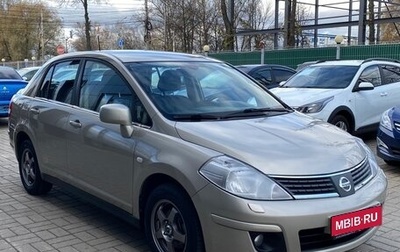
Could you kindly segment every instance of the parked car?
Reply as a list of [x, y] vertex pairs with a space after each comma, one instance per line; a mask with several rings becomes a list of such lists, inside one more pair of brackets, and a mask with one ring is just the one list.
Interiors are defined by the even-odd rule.
[[27, 82], [23, 80], [21, 76], [18, 74], [14, 68], [4, 66], [0, 66], [0, 118], [3, 117], [8, 117], [9, 107], [9, 105], [11, 98], [17, 91], [26, 86]]
[[281, 65], [271, 64], [251, 64], [249, 65], [241, 65], [235, 66], [240, 70], [248, 74], [255, 79], [268, 88], [273, 88], [278, 86], [280, 82], [285, 81], [297, 72], [289, 67]]
[[40, 66], [35, 66], [33, 67], [27, 67], [19, 69], [17, 71], [21, 76], [24, 80], [29, 81], [40, 68]]
[[355, 60], [327, 61], [311, 65], [299, 72], [291, 78], [283, 85], [277, 88], [270, 90], [285, 102], [297, 110], [336, 125], [344, 130], [355, 134], [370, 131], [376, 131], [380, 120], [381, 114], [386, 110], [396, 105], [400, 99], [400, 63], [396, 61], [372, 59], [366, 60]]
[[382, 115], [377, 135], [377, 155], [383, 159], [387, 163], [391, 165], [400, 165], [400, 106], [396, 106], [385, 111]]
[[[295, 111], [271, 95], [269, 91], [240, 71], [226, 63], [202, 56], [167, 52], [119, 50], [68, 53], [49, 60], [23, 91], [13, 97], [8, 125], [10, 142], [17, 157], [22, 184], [29, 194], [38, 195], [47, 193], [55, 183], [71, 188], [118, 216], [129, 219], [143, 228], [153, 251], [286, 251], [317, 250], [342, 251], [352, 249], [372, 237], [382, 222], [382, 210], [387, 190], [387, 179], [377, 163], [373, 154], [363, 141], [329, 124]], [[52, 81], [53, 77], [66, 69], [75, 69], [75, 77]], [[100, 79], [97, 75], [98, 69], [104, 70]]]

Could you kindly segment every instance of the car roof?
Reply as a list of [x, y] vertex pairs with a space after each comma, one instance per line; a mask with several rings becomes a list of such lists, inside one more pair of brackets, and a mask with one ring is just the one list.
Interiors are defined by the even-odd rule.
[[18, 69], [16, 71], [21, 74], [26, 73], [33, 70], [37, 70], [40, 69], [40, 66], [35, 66], [31, 67], [26, 67]]
[[257, 68], [268, 67], [273, 67], [282, 68], [290, 70], [292, 70], [294, 73], [295, 71], [296, 70], [287, 66], [276, 64], [245, 64], [243, 65], [236, 65], [235, 67], [245, 71], [248, 72], [252, 70]]
[[321, 60], [322, 61], [316, 61], [316, 62], [309, 65], [327, 65], [332, 66], [330, 65], [339, 66], [361, 66], [362, 64], [371, 63], [390, 63], [399, 64], [400, 62], [396, 60], [392, 59], [378, 58], [369, 58], [371, 59], [359, 60], [329, 60], [325, 61]]
[[6, 66], [0, 66], [0, 79], [22, 79], [22, 77], [20, 75], [14, 68]]
[[81, 56], [84, 57], [88, 57], [99, 56], [108, 57], [112, 56], [122, 62], [149, 62], [172, 61], [212, 61], [219, 62], [221, 61], [199, 55], [173, 52], [158, 51], [142, 50], [105, 50], [101, 51], [88, 51], [74, 52], [61, 55], [54, 58], [54, 60], [62, 58], [77, 57]]
[[314, 64], [310, 64], [313, 65], [337, 65], [344, 66], [342, 65], [353, 66], [359, 66], [365, 61], [363, 60], [332, 60], [334, 61], [329, 61], [317, 62]]

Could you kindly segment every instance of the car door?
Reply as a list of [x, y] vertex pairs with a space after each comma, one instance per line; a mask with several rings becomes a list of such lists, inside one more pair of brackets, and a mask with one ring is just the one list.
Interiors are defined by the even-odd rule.
[[355, 111], [356, 131], [361, 127], [363, 127], [375, 124], [379, 122], [381, 114], [384, 110], [386, 101], [385, 101], [387, 93], [386, 87], [382, 83], [382, 79], [379, 67], [378, 65], [373, 65], [365, 68], [360, 75], [357, 82], [357, 86], [362, 82], [371, 82], [374, 86], [374, 90], [360, 90], [356, 91], [355, 96]]
[[276, 86], [272, 78], [271, 68], [269, 67], [264, 67], [262, 68], [258, 68], [250, 73], [249, 74], [263, 85], [268, 88], [271, 88]]
[[[71, 113], [66, 126], [68, 132], [67, 137], [68, 165], [73, 185], [127, 211], [131, 211], [132, 199], [133, 166], [135, 143], [135, 138], [125, 138], [121, 136], [119, 125], [108, 124], [101, 122], [99, 118], [99, 109], [103, 104], [114, 103], [120, 103], [130, 107], [133, 100], [132, 95], [132, 91], [128, 84], [116, 70], [104, 63], [89, 60], [85, 64], [83, 72], [83, 76], [80, 87], [80, 96], [78, 104]], [[99, 69], [102, 69], [102, 76], [98, 76]]]
[[382, 65], [381, 67], [382, 79], [382, 88], [384, 104], [383, 105], [385, 110], [397, 105], [400, 104], [400, 66], [396, 65]]
[[62, 178], [68, 177], [67, 174], [66, 137], [65, 126], [68, 120], [72, 108], [71, 101], [71, 91], [74, 84], [75, 76], [71, 76], [67, 79], [58, 79], [54, 77], [57, 73], [66, 69], [70, 69], [76, 76], [78, 72], [79, 62], [71, 60], [52, 65], [46, 73], [39, 90], [35, 97], [29, 103], [29, 124], [32, 135], [34, 146], [41, 166], [42, 172]]
[[280, 82], [288, 80], [295, 72], [287, 69], [276, 67], [272, 67], [272, 73], [275, 85], [279, 85]]

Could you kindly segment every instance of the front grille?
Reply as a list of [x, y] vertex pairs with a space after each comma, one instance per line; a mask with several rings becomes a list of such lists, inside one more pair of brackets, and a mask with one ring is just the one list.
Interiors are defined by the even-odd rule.
[[335, 197], [339, 196], [339, 192], [337, 191], [337, 187], [335, 186], [332, 178], [341, 174], [350, 173], [353, 180], [353, 184], [356, 191], [365, 184], [372, 178], [372, 174], [369, 163], [367, 159], [366, 159], [358, 165], [346, 171], [327, 175], [319, 176], [306, 176], [296, 177], [276, 176], [272, 176], [272, 178], [289, 192], [297, 199], [311, 198], [324, 197]]
[[400, 131], [400, 122], [394, 122], [394, 126], [397, 131]]
[[336, 190], [334, 186], [330, 177], [320, 178], [273, 178], [278, 182], [294, 195], [306, 195], [321, 194], [336, 193]]
[[356, 190], [363, 186], [363, 185], [371, 179], [372, 173], [370, 167], [369, 162], [365, 161], [355, 168], [354, 167], [351, 171], [351, 174], [353, 179], [354, 185]]
[[316, 228], [314, 229], [301, 230], [299, 233], [299, 237], [302, 251], [307, 250], [318, 250], [345, 243], [362, 235], [369, 229], [367, 229], [351, 233], [336, 237], [332, 237], [331, 235], [324, 232], [325, 228]]

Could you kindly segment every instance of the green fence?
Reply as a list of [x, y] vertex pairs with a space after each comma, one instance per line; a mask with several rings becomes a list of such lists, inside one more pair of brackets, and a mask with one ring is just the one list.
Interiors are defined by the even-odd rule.
[[[336, 46], [331, 47], [317, 48], [285, 49], [273, 50], [264, 52], [264, 64], [277, 64], [284, 65], [295, 68], [300, 64], [307, 61], [322, 60], [336, 60]], [[387, 58], [400, 60], [400, 44], [383, 44], [379, 45], [349, 46], [344, 45], [340, 46], [340, 59], [357, 59], [380, 58]], [[261, 51], [253, 51], [251, 52], [221, 53], [209, 53], [209, 56], [221, 60], [228, 62], [234, 65], [247, 64], [257, 64], [261, 63]]]

